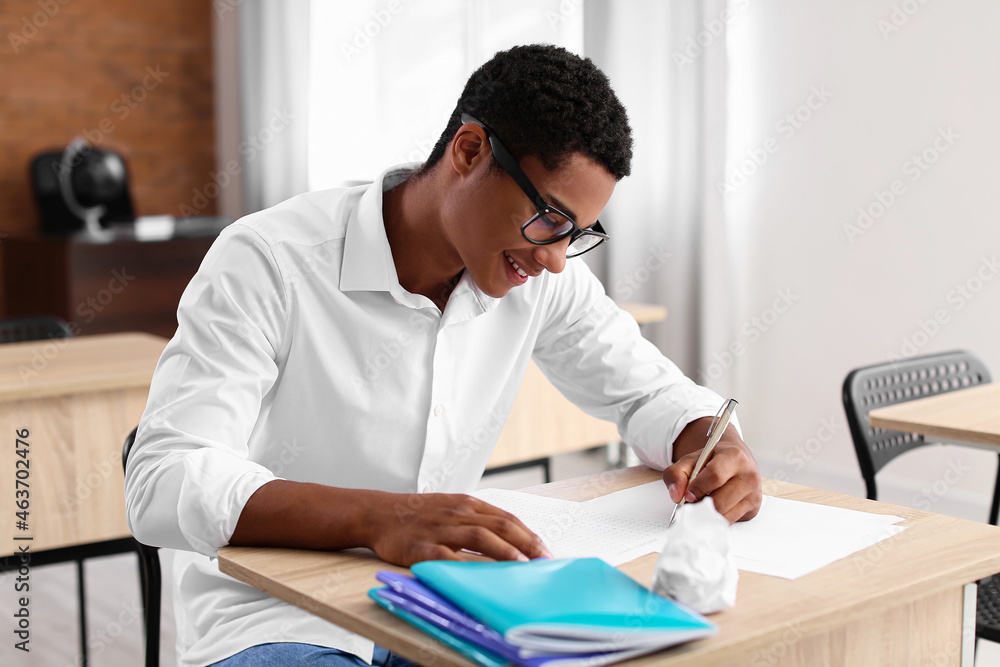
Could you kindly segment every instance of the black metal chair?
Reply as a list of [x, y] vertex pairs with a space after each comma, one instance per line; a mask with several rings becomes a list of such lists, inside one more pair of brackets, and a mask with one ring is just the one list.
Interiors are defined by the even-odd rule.
[[[959, 350], [883, 363], [856, 369], [849, 373], [843, 384], [842, 399], [849, 427], [869, 499], [877, 499], [876, 474], [889, 462], [904, 453], [929, 444], [922, 435], [888, 430], [869, 425], [868, 413], [874, 409], [991, 382], [991, 376], [984, 363], [974, 353]], [[1000, 574], [979, 581], [976, 636], [1000, 643]], [[1000, 507], [1000, 467], [999, 467], [988, 521], [996, 526]]]
[[[161, 603], [162, 582], [158, 548], [140, 543], [133, 538], [134, 546], [139, 559], [140, 567], [141, 590], [143, 603], [143, 616], [145, 632], [145, 667], [158, 667], [159, 661]], [[123, 471], [127, 464], [128, 456], [134, 443], [138, 428], [132, 430], [125, 440], [122, 456]]]
[[66, 321], [52, 317], [34, 317], [30, 318], [15, 318], [0, 320], [0, 344], [7, 343], [43, 340], [49, 338], [68, 338], [73, 336], [73, 331]]

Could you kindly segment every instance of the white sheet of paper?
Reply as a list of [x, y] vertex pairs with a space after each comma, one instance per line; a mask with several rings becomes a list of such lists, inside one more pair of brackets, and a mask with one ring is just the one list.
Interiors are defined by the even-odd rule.
[[473, 495], [518, 517], [526, 526], [541, 537], [556, 558], [599, 557], [615, 567], [649, 553], [659, 552], [663, 545], [666, 523], [628, 515], [606, 513], [587, 508], [583, 503], [550, 498], [514, 491], [489, 488], [476, 491]]
[[[893, 525], [902, 520], [900, 516], [876, 514], [766, 496], [760, 511], [752, 521], [736, 523], [733, 532], [735, 553], [738, 569], [790, 579], [796, 579], [829, 564], [870, 547], [887, 538], [902, 532], [906, 527]], [[654, 522], [667, 522], [673, 507], [664, 483], [656, 481], [580, 503], [589, 509], [607, 514], [632, 517]], [[668, 531], [658, 539], [669, 539]]]

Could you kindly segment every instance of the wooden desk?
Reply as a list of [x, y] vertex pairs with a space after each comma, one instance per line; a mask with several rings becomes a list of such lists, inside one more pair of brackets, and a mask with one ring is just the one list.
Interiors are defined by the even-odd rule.
[[[565, 398], [544, 375], [535, 363], [531, 361], [510, 413], [487, 466], [493, 468], [546, 458], [554, 455], [581, 450], [620, 440], [616, 424], [591, 417]], [[649, 304], [619, 303], [619, 307], [632, 315], [640, 326], [664, 320], [668, 314], [664, 307]]]
[[930, 440], [980, 447], [996, 452], [1000, 445], [1000, 382], [968, 388], [872, 410], [869, 415], [870, 424], [878, 428], [921, 434]]
[[[625, 665], [716, 666], [813, 666], [962, 665], [963, 611], [970, 609], [964, 586], [1000, 569], [1000, 528], [776, 481], [766, 481], [767, 492], [781, 497], [904, 517], [907, 530], [868, 549], [794, 581], [741, 572], [737, 607], [711, 616], [721, 629], [716, 636], [621, 664]], [[463, 667], [473, 664], [380, 608], [367, 598], [367, 590], [377, 585], [374, 575], [379, 569], [403, 570], [381, 562], [365, 549], [341, 553], [227, 546], [218, 552], [221, 571], [357, 633], [424, 665]], [[526, 489], [534, 493], [573, 500], [583, 500], [658, 479], [660, 473], [637, 467]], [[654, 553], [620, 567], [644, 585], [650, 582], [656, 558]], [[969, 665], [975, 605], [965, 633], [966, 659]]]
[[32, 536], [32, 552], [129, 537], [125, 516], [121, 451], [126, 435], [137, 424], [146, 403], [152, 372], [167, 340], [149, 334], [125, 333], [1, 345], [0, 350], [0, 431], [5, 439], [0, 452], [0, 512], [6, 528], [0, 537], [0, 557], [15, 553], [15, 511], [16, 431], [28, 428], [28, 480], [30, 494], [29, 529], [22, 534]]

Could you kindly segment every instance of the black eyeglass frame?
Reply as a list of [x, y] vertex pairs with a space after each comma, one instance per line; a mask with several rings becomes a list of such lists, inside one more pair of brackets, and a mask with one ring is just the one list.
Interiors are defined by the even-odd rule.
[[[461, 118], [462, 123], [473, 123], [481, 127], [486, 133], [494, 156], [499, 164], [515, 182], [536, 207], [537, 213], [521, 226], [522, 236], [531, 243], [537, 245], [547, 245], [559, 242], [569, 237], [570, 241], [566, 256], [568, 258], [579, 256], [602, 245], [610, 238], [598, 220], [589, 229], [580, 229], [574, 218], [545, 201], [511, 154], [502, 143], [496, 133], [487, 125], [467, 113], [462, 113]], [[526, 232], [527, 227], [539, 218], [553, 212], [565, 218], [573, 225], [569, 231], [554, 238], [541, 241], [530, 238]], [[570, 249], [575, 241], [584, 236], [594, 236], [600, 239], [595, 244], [579, 252], [571, 254]]]

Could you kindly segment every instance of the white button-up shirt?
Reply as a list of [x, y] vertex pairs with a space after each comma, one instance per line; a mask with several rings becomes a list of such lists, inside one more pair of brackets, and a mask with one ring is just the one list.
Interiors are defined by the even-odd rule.
[[264, 642], [291, 641], [324, 645], [355, 653], [370, 663], [373, 643], [218, 572], [217, 550], [228, 543], [247, 500], [263, 483], [278, 479], [398, 492], [471, 492], [476, 488], [531, 358], [567, 397], [593, 416], [615, 422], [623, 438], [645, 464], [661, 469], [671, 462], [671, 443], [690, 420], [715, 414], [723, 399], [694, 383], [639, 334], [636, 321], [616, 307], [582, 260], [568, 260], [562, 274], [542, 273], [498, 300], [483, 293], [465, 271], [442, 313], [427, 297], [409, 292], [399, 284], [382, 218], [382, 193], [411, 176], [416, 164], [387, 170], [373, 185], [304, 194], [235, 222], [218, 237], [179, 302], [177, 330], [158, 363], [126, 475], [128, 523], [135, 536], [144, 543], [176, 549], [174, 579], [180, 665], [200, 667]]

